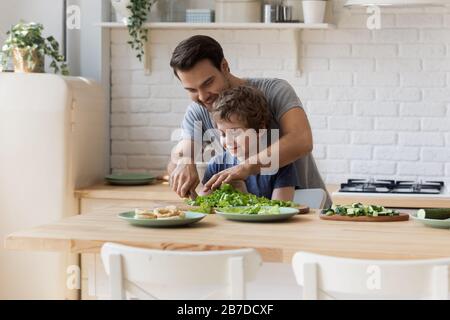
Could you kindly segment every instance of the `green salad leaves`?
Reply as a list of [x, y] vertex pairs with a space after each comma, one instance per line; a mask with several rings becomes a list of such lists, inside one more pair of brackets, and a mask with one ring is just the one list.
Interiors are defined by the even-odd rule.
[[247, 194], [235, 189], [234, 187], [229, 184], [223, 184], [220, 188], [208, 195], [203, 196], [199, 196], [194, 200], [187, 200], [187, 204], [201, 207], [197, 211], [205, 213], [210, 213], [212, 208], [220, 208], [242, 206], [267, 206], [290, 207], [296, 206], [295, 202], [289, 201], [273, 200], [263, 197], [259, 197], [253, 194]]

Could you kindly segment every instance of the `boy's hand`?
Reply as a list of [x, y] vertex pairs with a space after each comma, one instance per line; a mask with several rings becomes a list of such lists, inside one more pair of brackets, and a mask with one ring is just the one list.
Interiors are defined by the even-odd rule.
[[218, 173], [212, 176], [211, 178], [204, 186], [203, 192], [208, 192], [216, 189], [220, 187], [224, 183], [229, 183], [232, 181], [241, 180], [245, 180], [249, 175], [257, 174], [259, 170], [259, 166], [252, 164], [243, 163], [233, 167], [229, 168]]

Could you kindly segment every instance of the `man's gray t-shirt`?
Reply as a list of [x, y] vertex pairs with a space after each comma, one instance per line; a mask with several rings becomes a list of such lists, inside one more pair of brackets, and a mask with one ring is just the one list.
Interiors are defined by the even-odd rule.
[[[292, 108], [303, 108], [302, 104], [291, 85], [285, 80], [273, 78], [246, 78], [246, 85], [253, 86], [263, 92], [268, 102], [269, 110], [272, 116], [271, 129], [280, 129], [280, 121], [283, 115]], [[182, 123], [183, 134], [184, 138], [194, 138], [194, 127], [201, 123], [202, 125], [201, 132], [203, 133], [207, 130], [217, 128], [210, 114], [207, 109], [193, 101], [188, 107]], [[294, 163], [297, 172], [299, 185], [301, 189], [318, 188], [326, 189], [325, 185], [321, 177], [311, 153], [308, 154], [296, 160]], [[326, 207], [331, 206], [331, 199], [327, 192], [327, 200], [325, 204]]]

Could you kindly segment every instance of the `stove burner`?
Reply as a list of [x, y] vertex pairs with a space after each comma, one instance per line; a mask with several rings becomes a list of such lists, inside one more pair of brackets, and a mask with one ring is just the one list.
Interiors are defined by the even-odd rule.
[[379, 179], [381, 180], [365, 179], [348, 179], [347, 183], [342, 183], [339, 192], [349, 192], [372, 193], [386, 193], [409, 194], [440, 194], [444, 188], [444, 182], [440, 181], [426, 181], [422, 183], [422, 181], [403, 181], [387, 180]]

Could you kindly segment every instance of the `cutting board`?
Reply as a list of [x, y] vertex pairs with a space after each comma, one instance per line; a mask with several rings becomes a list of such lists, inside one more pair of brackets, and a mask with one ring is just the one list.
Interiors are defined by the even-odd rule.
[[401, 213], [397, 216], [380, 216], [376, 217], [360, 216], [355, 217], [338, 215], [326, 216], [327, 215], [321, 213], [320, 215], [320, 219], [324, 220], [343, 221], [366, 222], [388, 222], [401, 221], [405, 221], [409, 220], [409, 214], [405, 213]]

